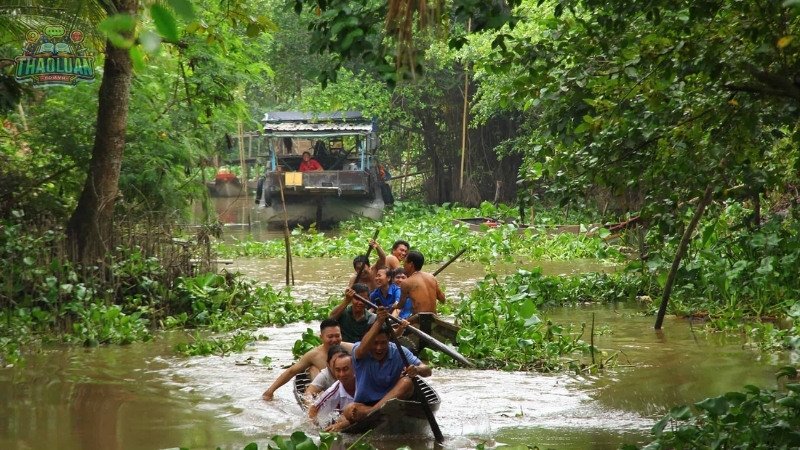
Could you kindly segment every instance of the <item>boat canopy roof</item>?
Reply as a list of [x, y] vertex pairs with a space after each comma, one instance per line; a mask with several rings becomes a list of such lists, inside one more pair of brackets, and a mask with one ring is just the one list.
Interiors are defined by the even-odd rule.
[[344, 112], [321, 113], [287, 112], [267, 112], [262, 120], [264, 124], [264, 135], [274, 137], [301, 137], [311, 138], [330, 137], [350, 135], [364, 135], [376, 131], [376, 124], [371, 120], [364, 118], [360, 112], [348, 111]]

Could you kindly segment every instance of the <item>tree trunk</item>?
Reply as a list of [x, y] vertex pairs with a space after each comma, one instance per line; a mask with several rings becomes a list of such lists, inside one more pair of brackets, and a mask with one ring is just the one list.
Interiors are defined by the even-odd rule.
[[657, 319], [654, 328], [659, 331], [662, 326], [672, 288], [674, 284], [679, 266], [682, 259], [686, 252], [693, 233], [697, 226], [703, 214], [706, 207], [710, 202], [713, 194], [713, 185], [709, 183], [702, 199], [699, 203], [695, 212], [690, 222], [687, 226], [680, 242], [668, 276], [662, 296], [661, 303], [657, 315]]
[[[107, 41], [103, 75], [99, 93], [96, 131], [90, 166], [84, 187], [77, 206], [70, 219], [67, 228], [68, 245], [73, 261], [92, 264], [104, 258], [111, 243], [113, 227], [113, 213], [118, 191], [118, 184], [125, 141], [125, 137], [132, 71], [132, 65], [128, 50], [117, 48]], [[138, 0], [114, 0], [115, 12], [135, 14], [138, 6]]]

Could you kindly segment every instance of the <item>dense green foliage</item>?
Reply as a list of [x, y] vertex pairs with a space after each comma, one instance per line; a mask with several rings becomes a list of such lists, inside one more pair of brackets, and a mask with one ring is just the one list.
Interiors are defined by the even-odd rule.
[[[676, 407], [654, 425], [651, 432], [655, 440], [642, 448], [647, 450], [666, 449], [726, 448], [781, 449], [797, 448], [800, 444], [800, 384], [785, 384], [785, 390], [764, 389], [751, 385], [745, 387], [743, 392], [730, 392], [717, 397], [708, 398], [694, 404], [694, 409], [687, 406]], [[797, 377], [797, 370], [789, 366], [780, 372], [780, 376]], [[629, 450], [640, 448], [629, 445], [621, 448]]]
[[[619, 260], [622, 256], [617, 248], [606, 244], [598, 233], [591, 235], [585, 233], [577, 235], [567, 234], [548, 235], [545, 231], [549, 225], [554, 225], [564, 220], [588, 220], [587, 216], [577, 217], [574, 213], [566, 219], [559, 210], [546, 211], [537, 215], [536, 226], [519, 233], [515, 224], [509, 223], [495, 227], [484, 226], [481, 233], [471, 232], [467, 225], [454, 223], [455, 219], [475, 217], [509, 218], [513, 221], [516, 211], [504, 206], [496, 207], [486, 201], [480, 208], [467, 208], [455, 205], [426, 206], [411, 202], [398, 202], [393, 210], [387, 213], [381, 221], [376, 222], [365, 219], [356, 219], [340, 224], [336, 234], [331, 236], [315, 229], [294, 228], [291, 242], [293, 255], [304, 257], [340, 256], [351, 257], [364, 252], [366, 243], [376, 228], [380, 229], [378, 241], [388, 253], [395, 239], [404, 239], [425, 255], [427, 262], [445, 261], [465, 247], [470, 250], [462, 256], [464, 260], [476, 260], [488, 265], [502, 259], [510, 260], [513, 256], [534, 259], [546, 259], [559, 260], [585, 258]], [[279, 257], [285, 253], [283, 240], [262, 241], [243, 241], [232, 244], [220, 243], [217, 247], [220, 254], [227, 256], [246, 256]]]
[[[313, 305], [309, 299], [298, 301], [286, 293], [230, 274], [179, 274], [168, 268], [182, 260], [189, 265], [190, 254], [180, 246], [177, 254], [161, 255], [169, 258], [144, 257], [142, 248], [118, 248], [114, 255], [113, 264], [104, 272], [78, 267], [58, 257], [59, 252], [63, 255], [63, 235], [54, 230], [43, 233], [24, 229], [21, 224], [5, 221], [0, 228], [0, 269], [5, 275], [0, 296], [5, 305], [0, 322], [1, 359], [5, 363], [14, 363], [42, 342], [72, 342], [90, 346], [101, 344], [124, 344], [149, 339], [154, 329], [199, 328], [213, 332], [227, 332], [239, 329], [249, 329], [271, 324], [279, 325], [298, 321], [319, 319], [326, 316], [331, 307]], [[220, 346], [203, 343], [201, 339], [181, 350], [187, 353], [206, 353], [218, 347], [225, 352], [241, 348], [247, 334], [239, 334], [229, 340], [238, 344], [226, 350]]]
[[[458, 334], [458, 345], [459, 351], [482, 367], [516, 370], [533, 370], [548, 371], [566, 368], [578, 372], [585, 370], [593, 371], [604, 366], [604, 358], [610, 358], [597, 349], [591, 349], [586, 341], [591, 330], [583, 323], [580, 330], [570, 330], [561, 325], [553, 323], [542, 316], [544, 307], [588, 301], [626, 301], [636, 296], [640, 288], [632, 278], [619, 275], [607, 275], [589, 274], [572, 277], [547, 277], [538, 272], [520, 271], [503, 279], [493, 274], [489, 275], [464, 299], [455, 308], [455, 315], [461, 328]], [[597, 357], [593, 362], [589, 357]]]

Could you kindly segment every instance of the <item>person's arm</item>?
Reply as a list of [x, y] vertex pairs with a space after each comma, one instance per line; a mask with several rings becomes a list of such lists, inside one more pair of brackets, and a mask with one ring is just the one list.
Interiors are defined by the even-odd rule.
[[324, 169], [321, 164], [317, 161], [313, 159], [309, 161], [313, 161], [315, 163], [313, 169], [312, 167], [312, 171], [318, 172], [319, 171], [324, 171]]
[[446, 302], [445, 296], [439, 285], [438, 281], [434, 279], [436, 287], [436, 292], [437, 300], [442, 303]]
[[323, 390], [323, 394], [314, 400], [310, 401], [309, 404], [308, 417], [313, 421], [315, 420], [322, 406], [329, 397], [329, 391], [332, 387], [329, 387]]
[[333, 424], [327, 427], [326, 427], [324, 431], [329, 432], [339, 432], [343, 430], [351, 424], [344, 416], [345, 415], [340, 415], [337, 421]]
[[375, 249], [378, 255], [378, 259], [374, 265], [370, 267], [370, 268], [373, 273], [373, 278], [377, 273], [378, 269], [386, 267], [386, 258], [387, 256], [385, 252], [381, 247], [375, 240], [371, 239], [369, 242], [370, 246]]
[[404, 352], [409, 363], [402, 373], [402, 375], [411, 377], [418, 376], [427, 377], [431, 375], [432, 371], [431, 367], [425, 364], [417, 357], [407, 349], [404, 347], [400, 346], [399, 350]]
[[311, 365], [311, 359], [309, 355], [312, 352], [308, 352], [299, 360], [283, 372], [279, 376], [262, 395], [262, 398], [267, 401], [271, 401], [276, 390], [285, 384], [295, 376], [304, 371]]
[[345, 289], [345, 296], [343, 301], [333, 309], [329, 315], [329, 318], [339, 320], [339, 319], [346, 309], [347, 306], [352, 303], [353, 295], [356, 293], [350, 288]]
[[407, 279], [401, 286], [400, 298], [393, 310], [397, 310], [402, 311], [405, 306], [406, 302], [409, 301], [410, 293], [410, 286], [411, 284]]
[[316, 419], [317, 416], [319, 411], [319, 407], [315, 404], [309, 407], [308, 412], [308, 416], [312, 421]]
[[421, 362], [417, 365], [411, 365], [405, 368], [401, 375], [412, 377], [416, 376], [429, 377], [432, 373], [431, 367]]
[[361, 359], [371, 351], [372, 342], [383, 324], [386, 320], [388, 316], [387, 310], [383, 307], [378, 308], [377, 318], [362, 339], [359, 346], [354, 350], [354, 357], [357, 359]]
[[303, 395], [303, 401], [308, 405], [312, 404], [317, 395], [325, 391], [330, 385], [329, 381], [330, 377], [328, 369], [324, 368], [312, 381], [307, 387]]

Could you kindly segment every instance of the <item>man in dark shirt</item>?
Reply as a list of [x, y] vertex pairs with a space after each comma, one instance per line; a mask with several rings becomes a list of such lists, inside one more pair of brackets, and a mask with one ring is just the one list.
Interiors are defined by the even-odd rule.
[[375, 314], [367, 310], [363, 302], [353, 296], [356, 294], [366, 298], [369, 292], [367, 286], [362, 283], [357, 283], [351, 288], [346, 289], [344, 300], [331, 312], [329, 317], [339, 321], [342, 334], [342, 339], [346, 342], [350, 342], [354, 343], [360, 341], [376, 318]]

